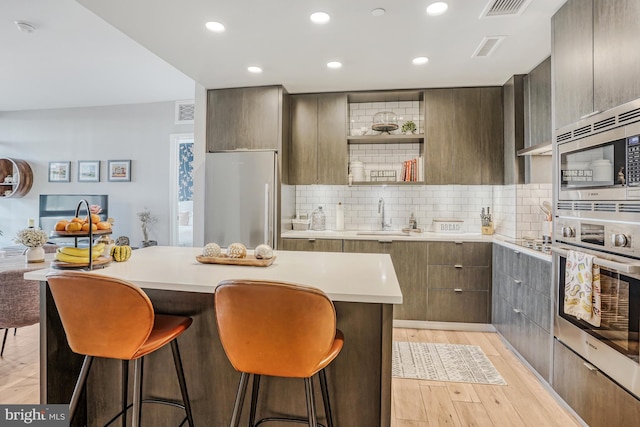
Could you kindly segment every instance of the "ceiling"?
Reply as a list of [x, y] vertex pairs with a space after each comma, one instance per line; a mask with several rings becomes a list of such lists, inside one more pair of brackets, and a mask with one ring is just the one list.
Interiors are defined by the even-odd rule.
[[[566, 0], [531, 1], [519, 16], [478, 18], [491, 0], [448, 0], [449, 10], [443, 16], [431, 17], [424, 11], [433, 0], [262, 0], [188, 0], [2, 0], [0, 4], [0, 34], [3, 56], [0, 66], [0, 111], [139, 103], [194, 98], [194, 81], [206, 88], [216, 88], [282, 84], [290, 93], [486, 85], [502, 85], [511, 75], [527, 73], [550, 54], [550, 18]], [[491, 56], [483, 58], [470, 57], [486, 36], [507, 36]], [[332, 18], [325, 26], [311, 23], [308, 16], [315, 11], [326, 11]], [[225, 33], [212, 33], [203, 26], [208, 21], [220, 21], [227, 27]], [[13, 20], [24, 20], [38, 27], [34, 33], [20, 32]], [[415, 56], [427, 56], [430, 62], [419, 67], [410, 63]], [[327, 69], [326, 63], [335, 60], [344, 63], [341, 69]], [[264, 70], [260, 75], [247, 72], [248, 65], [258, 65]], [[371, 16], [373, 8], [385, 8], [384, 16]]]

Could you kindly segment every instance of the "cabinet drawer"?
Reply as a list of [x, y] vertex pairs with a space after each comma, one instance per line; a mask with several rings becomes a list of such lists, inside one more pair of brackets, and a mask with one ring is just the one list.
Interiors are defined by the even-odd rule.
[[282, 239], [282, 250], [301, 251], [333, 252], [342, 252], [342, 239]]
[[431, 242], [429, 245], [428, 264], [433, 265], [454, 265], [459, 264], [467, 266], [490, 266], [491, 261], [492, 247], [492, 243], [486, 243], [464, 242], [460, 243], [452, 242]]
[[442, 265], [429, 265], [428, 270], [428, 278], [427, 282], [430, 289], [451, 289], [474, 290], [489, 290], [491, 281], [491, 271], [489, 267], [485, 267]]
[[529, 280], [527, 272], [529, 259], [531, 258], [521, 251], [509, 248], [496, 244], [494, 249], [493, 264], [497, 270], [515, 279], [524, 281]]
[[427, 320], [434, 321], [460, 322], [469, 323], [489, 323], [489, 291], [467, 291], [457, 292], [453, 290], [443, 289], [431, 289], [428, 291], [427, 304]]
[[585, 365], [585, 360], [557, 341], [554, 341], [554, 356], [553, 387], [568, 405], [591, 427], [628, 426], [637, 425], [640, 414], [640, 402], [598, 370], [589, 369], [590, 365]]
[[552, 278], [551, 280], [552, 267], [551, 262], [533, 257], [528, 257], [528, 284], [538, 292], [551, 298], [552, 298]]

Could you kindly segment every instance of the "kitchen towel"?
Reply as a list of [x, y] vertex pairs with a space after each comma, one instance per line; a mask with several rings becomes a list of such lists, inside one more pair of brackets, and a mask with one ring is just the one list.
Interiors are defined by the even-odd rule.
[[565, 286], [564, 309], [565, 314], [572, 315], [579, 319], [583, 320], [594, 326], [599, 327], [601, 322], [601, 300], [600, 271], [598, 266], [593, 262], [594, 256], [576, 251], [569, 251], [566, 257], [565, 276]]
[[344, 230], [344, 207], [340, 201], [336, 206], [336, 227], [335, 229], [339, 231]]

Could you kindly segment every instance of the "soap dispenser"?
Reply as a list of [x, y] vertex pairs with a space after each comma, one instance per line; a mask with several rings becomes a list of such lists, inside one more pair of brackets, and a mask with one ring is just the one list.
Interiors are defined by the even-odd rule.
[[409, 228], [412, 229], [417, 229], [417, 222], [415, 218], [413, 213], [412, 212], [409, 221]]

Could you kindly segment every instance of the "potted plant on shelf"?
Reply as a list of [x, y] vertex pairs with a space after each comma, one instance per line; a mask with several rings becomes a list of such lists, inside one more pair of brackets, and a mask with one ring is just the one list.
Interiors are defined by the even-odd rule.
[[158, 219], [154, 216], [151, 213], [146, 207], [142, 212], [138, 212], [137, 214], [141, 222], [141, 227], [143, 235], [143, 240], [140, 244], [140, 248], [157, 245], [157, 241], [153, 240], [149, 240], [149, 231], [152, 224], [156, 223]]
[[417, 129], [416, 124], [412, 121], [406, 121], [402, 126], [402, 133], [405, 134], [410, 133], [415, 134]]

